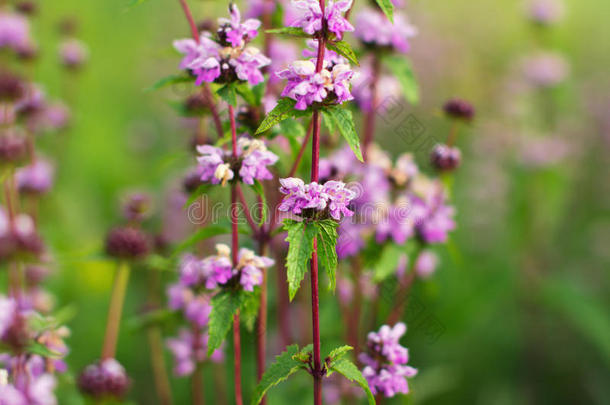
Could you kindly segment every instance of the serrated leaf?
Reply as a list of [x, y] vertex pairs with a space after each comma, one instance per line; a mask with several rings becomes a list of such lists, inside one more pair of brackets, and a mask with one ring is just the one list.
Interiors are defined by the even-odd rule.
[[394, 23], [394, 17], [393, 19], [394, 11], [394, 6], [391, 0], [376, 0], [376, 1], [378, 5], [387, 17], [390, 22]]
[[350, 44], [345, 41], [339, 41], [333, 42], [329, 41], [326, 45], [328, 49], [329, 49], [341, 55], [347, 59], [352, 63], [359, 66], [359, 62], [355, 53], [352, 48]]
[[255, 179], [253, 185], [251, 186], [254, 191], [261, 199], [262, 208], [260, 211], [262, 214], [257, 225], [261, 226], [267, 221], [268, 210], [266, 198], [264, 191], [263, 185], [259, 181]]
[[290, 345], [284, 352], [277, 356], [274, 363], [267, 368], [255, 390], [251, 403], [251, 405], [258, 405], [269, 389], [288, 379], [293, 374], [300, 369], [305, 368], [304, 364], [294, 359], [293, 357], [299, 354], [299, 350], [298, 345]]
[[334, 362], [330, 368], [331, 371], [337, 372], [342, 375], [346, 378], [351, 382], [356, 382], [365, 392], [367, 396], [368, 401], [370, 405], [376, 405], [375, 399], [370, 389], [367, 381], [362, 374], [358, 368], [350, 361], [344, 358], [342, 358], [335, 362]]
[[300, 350], [297, 354], [293, 356], [293, 360], [294, 359], [302, 363], [304, 363], [308, 364], [311, 358], [311, 357], [313, 350], [313, 344], [308, 344]]
[[183, 83], [190, 82], [194, 82], [195, 78], [194, 77], [182, 74], [177, 75], [170, 75], [160, 79], [151, 86], [145, 89], [144, 88], [144, 92], [149, 92], [154, 91], [173, 84]]
[[380, 282], [384, 280], [391, 275], [395, 273], [400, 259], [400, 256], [404, 254], [404, 250], [400, 246], [393, 244], [387, 244], [383, 249], [381, 255], [374, 268], [374, 282]]
[[363, 162], [362, 151], [361, 153], [359, 137], [356, 132], [352, 114], [349, 110], [337, 106], [328, 108], [322, 110], [325, 119], [331, 120], [333, 127], [338, 129], [341, 134], [345, 139], [359, 161]]
[[384, 58], [385, 63], [390, 70], [399, 82], [403, 91], [406, 100], [413, 104], [417, 104], [419, 100], [419, 88], [411, 63], [406, 57], [399, 55], [389, 55]]
[[285, 27], [281, 28], [273, 29], [266, 30], [266, 33], [282, 35], [305, 38], [313, 38], [313, 35], [308, 34], [303, 31], [302, 28], [296, 27]]
[[344, 345], [336, 348], [331, 351], [328, 356], [331, 360], [330, 366], [331, 364], [331, 366], [339, 360], [348, 353], [348, 352], [353, 350], [353, 347], [348, 345]]
[[280, 128], [281, 134], [285, 136], [290, 139], [296, 139], [305, 136], [305, 130], [301, 124], [293, 119], [289, 118], [284, 120], [280, 124]]
[[211, 356], [214, 351], [219, 348], [232, 325], [234, 316], [239, 309], [243, 301], [243, 296], [240, 292], [230, 291], [221, 291], [212, 298], [211, 303], [212, 308], [209, 319], [208, 330], [209, 337], [208, 342], [208, 356]]
[[286, 240], [289, 244], [288, 252], [286, 262], [287, 275], [289, 286], [289, 290], [290, 302], [294, 298], [307, 271], [313, 250], [313, 242], [318, 228], [314, 225], [287, 219], [284, 223], [284, 228], [288, 233]]
[[277, 124], [286, 119], [296, 115], [294, 107], [297, 102], [289, 98], [280, 98], [275, 108], [270, 112], [267, 115], [256, 131], [256, 135], [257, 134], [264, 132], [270, 129]]
[[330, 219], [329, 219], [316, 222], [318, 239], [318, 256], [323, 267], [326, 271], [328, 275], [330, 283], [330, 289], [334, 292], [336, 285], [336, 275], [337, 261], [338, 263], [336, 248], [338, 235], [337, 230], [338, 223]]
[[230, 105], [232, 106], [236, 106], [237, 104], [236, 88], [235, 87], [232, 83], [229, 83], [222, 87], [217, 91], [217, 94], [226, 102]]

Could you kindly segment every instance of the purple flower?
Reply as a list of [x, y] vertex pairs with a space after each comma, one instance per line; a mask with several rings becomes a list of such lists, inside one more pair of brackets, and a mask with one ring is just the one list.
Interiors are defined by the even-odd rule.
[[230, 248], [223, 244], [216, 244], [217, 255], [208, 257], [201, 262], [201, 270], [205, 280], [205, 287], [208, 289], [212, 289], [225, 284], [233, 277], [234, 273], [230, 257]]
[[403, 244], [415, 234], [415, 217], [421, 213], [419, 206], [415, 206], [406, 198], [401, 198], [395, 203], [385, 208], [376, 230], [376, 239], [377, 243], [381, 243], [390, 238], [397, 244]]
[[288, 97], [296, 101], [295, 109], [300, 110], [304, 110], [309, 106], [315, 102], [321, 103], [331, 96], [330, 101], [335, 104], [340, 104], [346, 101], [353, 99], [349, 89], [350, 82], [354, 74], [349, 65], [343, 64], [334, 65], [330, 71], [325, 67], [317, 74], [315, 65], [312, 61], [296, 61], [291, 64], [288, 69], [277, 72], [278, 78], [287, 79], [287, 84], [281, 94], [282, 97]]
[[326, 21], [327, 27], [330, 32], [334, 33], [337, 39], [341, 40], [344, 32], [354, 31], [354, 27], [350, 24], [348, 20], [344, 18], [342, 14], [350, 9], [352, 4], [352, 0], [340, 0], [336, 2], [330, 0], [326, 3], [324, 17], [318, 0], [293, 0], [292, 3], [295, 8], [301, 11], [301, 15], [296, 20], [292, 22], [292, 26], [302, 28], [305, 33], [312, 35], [321, 31], [323, 27], [323, 16]]
[[243, 182], [250, 185], [254, 184], [254, 180], [268, 180], [273, 178], [272, 173], [266, 167], [276, 163], [278, 159], [277, 155], [268, 150], [263, 141], [242, 137], [238, 141], [238, 154], [239, 162], [236, 167], [232, 167], [230, 163], [232, 160], [231, 152], [215, 147], [208, 145], [197, 146], [197, 151], [202, 155], [197, 158], [199, 164], [198, 169], [201, 176], [201, 180], [205, 182], [212, 182], [212, 184], [226, 184], [226, 182], [234, 178], [234, 172], [239, 166], [239, 174]]
[[268, 79], [271, 84], [281, 81], [276, 72], [286, 69], [291, 61], [295, 60], [297, 56], [297, 50], [295, 46], [292, 42], [282, 42], [275, 40], [270, 43], [269, 55], [271, 60], [269, 68], [270, 75]]
[[425, 243], [445, 243], [448, 239], [448, 233], [456, 228], [456, 224], [454, 219], [455, 213], [455, 208], [447, 204], [447, 197], [443, 185], [438, 181], [431, 181], [420, 177], [414, 186], [414, 194], [411, 198], [415, 207], [421, 207], [425, 213], [419, 214], [415, 217], [415, 222], [418, 235]]
[[43, 159], [38, 158], [35, 162], [27, 166], [18, 169], [15, 174], [15, 178], [17, 186], [20, 192], [36, 194], [44, 194], [52, 187], [54, 178], [54, 168], [51, 163]]
[[130, 380], [123, 366], [116, 360], [112, 358], [108, 358], [88, 366], [83, 370], [78, 379], [78, 384], [80, 391], [94, 398], [110, 398], [121, 399], [126, 393], [130, 384]]
[[208, 325], [209, 317], [212, 309], [208, 295], [200, 294], [194, 298], [187, 303], [184, 312], [186, 319], [190, 321], [194, 325], [201, 327]]
[[255, 255], [253, 251], [245, 248], [239, 250], [237, 270], [240, 271], [240, 283], [243, 287], [245, 291], [253, 291], [254, 287], [262, 283], [263, 277], [262, 269], [268, 268], [274, 264], [274, 260], [266, 257]]
[[241, 15], [237, 6], [232, 3], [229, 7], [230, 15], [230, 19], [222, 18], [218, 19], [219, 27], [218, 34], [222, 41], [225, 41], [234, 48], [242, 47], [245, 43], [250, 41], [258, 35], [258, 30], [261, 24], [260, 20], [252, 19], [248, 19], [242, 23], [241, 20]]
[[83, 42], [79, 40], [74, 38], [70, 38], [61, 43], [59, 49], [59, 55], [62, 62], [67, 68], [73, 69], [77, 69], [81, 67], [87, 60], [89, 56], [89, 51], [87, 47]]
[[238, 142], [238, 150], [241, 158], [243, 159], [239, 173], [240, 176], [245, 183], [250, 185], [254, 184], [254, 179], [261, 180], [269, 180], [273, 178], [272, 173], [266, 168], [276, 163], [279, 157], [267, 149], [263, 141], [241, 137]]
[[0, 370], [0, 405], [28, 405], [28, 402], [26, 398], [17, 388], [12, 385], [8, 383], [6, 375], [2, 377], [2, 372], [6, 373], [6, 370]]
[[528, 6], [528, 10], [527, 11], [530, 19], [534, 22], [543, 25], [550, 25], [560, 20], [564, 14], [564, 4], [559, 0], [531, 0]]
[[551, 87], [559, 84], [566, 79], [570, 69], [568, 63], [564, 57], [560, 54], [552, 52], [539, 52], [528, 57], [523, 63], [523, 69], [526, 79], [533, 85], [543, 87]]
[[30, 28], [27, 19], [20, 15], [11, 13], [0, 12], [0, 48], [11, 48], [16, 51], [18, 51], [26, 47], [31, 43], [29, 35], [30, 35]]
[[380, 47], [390, 47], [401, 53], [407, 53], [410, 49], [410, 39], [416, 36], [418, 32], [416, 28], [408, 22], [407, 18], [402, 13], [395, 13], [393, 25], [381, 11], [365, 8], [360, 12], [356, 18], [356, 24], [357, 28], [355, 35], [364, 43], [371, 46]]
[[[348, 61], [344, 57], [329, 49], [326, 49], [324, 55], [324, 59], [327, 65], [332, 66], [338, 64], [348, 64]], [[307, 49], [306, 47], [302, 52], [302, 56], [308, 58], [313, 59], [317, 58], [319, 43], [316, 39], [308, 39], [306, 42]]]
[[364, 377], [366, 378], [373, 394], [380, 393], [387, 397], [393, 397], [396, 393], [401, 393], [405, 394], [409, 392], [408, 384], [406, 379], [417, 375], [417, 370], [407, 365], [409, 358], [407, 349], [400, 345], [399, 341], [406, 331], [406, 325], [403, 323], [399, 323], [392, 327], [383, 324], [378, 333], [370, 332], [367, 338], [367, 351], [361, 354], [359, 359], [365, 366], [362, 372]]
[[246, 13], [246, 18], [258, 18], [266, 14], [272, 14], [276, 7], [276, 1], [262, 0], [250, 0], [248, 3], [249, 7]]
[[335, 220], [340, 220], [342, 215], [347, 216], [352, 216], [353, 212], [347, 208], [356, 195], [353, 191], [345, 188], [345, 184], [339, 181], [328, 181], [323, 185], [313, 182], [306, 185], [302, 180], [295, 178], [288, 178], [284, 179], [280, 179], [280, 192], [286, 195], [282, 201], [278, 209], [284, 212], [289, 212], [295, 215], [302, 216], [304, 210], [313, 210], [319, 212], [326, 213]]
[[[360, 69], [355, 72], [352, 88], [352, 94], [355, 100], [361, 108], [366, 112], [371, 112], [373, 100], [371, 87], [372, 73], [370, 63], [362, 63]], [[392, 100], [397, 101], [402, 99], [403, 95], [398, 81], [394, 76], [386, 75], [382, 75], [377, 82], [377, 94], [382, 96], [384, 100]]]
[[[199, 333], [196, 339], [194, 333], [184, 328], [179, 331], [179, 335], [174, 338], [167, 339], [166, 344], [168, 348], [174, 357], [174, 373], [178, 376], [189, 376], [194, 372], [197, 363], [201, 363], [207, 359], [207, 348], [208, 334]], [[224, 357], [221, 345], [221, 348], [215, 350], [210, 358], [214, 362], [222, 362]]]
[[430, 277], [435, 271], [438, 265], [439, 258], [435, 253], [429, 250], [423, 250], [418, 256], [415, 263], [415, 270], [418, 276], [424, 279]]
[[192, 39], [183, 39], [174, 41], [174, 48], [184, 55], [179, 68], [191, 70], [197, 77], [195, 85], [200, 85], [204, 82], [213, 82], [220, 78], [222, 82], [231, 81], [235, 78], [256, 85], [264, 80], [260, 69], [270, 64], [271, 60], [261, 53], [257, 48], [245, 45], [257, 35], [260, 21], [249, 19], [242, 23], [239, 11], [235, 5], [230, 6], [231, 19], [219, 19], [220, 28], [218, 32], [220, 43], [211, 38], [210, 34], [206, 32], [202, 33], [198, 42]]

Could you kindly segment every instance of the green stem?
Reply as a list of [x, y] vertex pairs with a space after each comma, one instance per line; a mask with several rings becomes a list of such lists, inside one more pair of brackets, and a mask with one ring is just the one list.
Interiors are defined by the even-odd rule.
[[122, 312], [128, 284], [130, 272], [130, 264], [126, 261], [121, 261], [116, 269], [109, 309], [101, 358], [103, 360], [115, 357]]

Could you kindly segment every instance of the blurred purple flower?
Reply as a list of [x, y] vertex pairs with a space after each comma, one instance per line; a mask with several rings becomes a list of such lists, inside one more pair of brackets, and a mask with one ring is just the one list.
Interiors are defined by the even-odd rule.
[[[174, 373], [178, 376], [190, 376], [194, 371], [197, 364], [207, 360], [207, 347], [208, 335], [203, 333], [199, 333], [196, 339], [193, 332], [184, 328], [179, 331], [178, 337], [166, 339], [166, 345], [174, 357]], [[210, 358], [213, 362], [220, 363], [224, 360], [223, 346], [215, 350]]]
[[15, 174], [15, 178], [17, 186], [20, 192], [36, 194], [44, 194], [52, 187], [54, 178], [54, 168], [51, 163], [41, 158], [37, 158], [36, 161], [28, 166], [22, 167], [17, 170]]
[[86, 63], [89, 56], [89, 50], [85, 43], [75, 38], [71, 38], [62, 42], [59, 47], [59, 57], [64, 66], [70, 69], [77, 69], [81, 67]]
[[394, 23], [392, 24], [380, 10], [376, 10], [369, 8], [365, 8], [356, 16], [356, 27], [355, 36], [368, 45], [378, 47], [390, 47], [399, 52], [406, 53], [410, 51], [410, 39], [416, 36], [418, 32], [416, 27], [410, 24], [407, 19], [402, 13], [394, 13]]
[[5, 48], [11, 48], [16, 51], [22, 49], [31, 43], [30, 36], [30, 27], [27, 19], [21, 15], [2, 11], [0, 14], [0, 49]]

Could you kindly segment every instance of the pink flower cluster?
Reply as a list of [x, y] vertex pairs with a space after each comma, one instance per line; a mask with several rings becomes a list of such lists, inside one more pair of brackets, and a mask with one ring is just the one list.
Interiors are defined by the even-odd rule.
[[[208, 335], [201, 333], [196, 334], [185, 328], [181, 328], [177, 337], [166, 340], [166, 345], [174, 357], [174, 373], [178, 376], [190, 376], [194, 371], [197, 364], [207, 360], [207, 347]], [[223, 348], [222, 347], [214, 351], [210, 358], [213, 362], [218, 363], [222, 362], [224, 358]]]
[[352, 0], [340, 0], [336, 2], [332, 0], [327, 1], [323, 15], [318, 0], [293, 0], [292, 3], [295, 9], [301, 12], [300, 16], [296, 20], [292, 22], [292, 26], [302, 28], [305, 33], [312, 35], [321, 32], [324, 27], [323, 20], [326, 20], [326, 27], [330, 33], [334, 33], [336, 38], [341, 40], [344, 32], [354, 31], [354, 27], [349, 22], [342, 14], [349, 10], [352, 4]]
[[30, 28], [28, 20], [22, 16], [14, 13], [0, 12], [0, 49], [5, 48], [10, 48], [17, 52], [19, 52], [29, 46], [31, 41], [30, 36]]
[[214, 40], [209, 32], [203, 32], [198, 41], [191, 39], [183, 39], [174, 41], [174, 46], [177, 51], [185, 55], [180, 65], [180, 69], [187, 69], [197, 76], [196, 84], [200, 85], [204, 82], [230, 82], [236, 80], [246, 81], [254, 86], [264, 80], [261, 69], [271, 63], [270, 59], [261, 53], [259, 49], [248, 45], [248, 42], [257, 36], [260, 24], [259, 20], [249, 19], [242, 23], [238, 8], [233, 3], [230, 8], [230, 19], [219, 19], [220, 28]]
[[376, 47], [390, 47], [401, 53], [407, 53], [410, 49], [410, 39], [416, 36], [418, 32], [416, 27], [410, 24], [405, 16], [401, 13], [395, 13], [394, 18], [394, 23], [391, 23], [381, 11], [365, 8], [356, 16], [356, 23], [357, 29], [355, 34], [364, 44]]
[[277, 155], [267, 149], [263, 141], [252, 139], [246, 137], [242, 137], [238, 140], [237, 149], [238, 157], [237, 162], [233, 162], [231, 152], [220, 148], [209, 145], [198, 146], [197, 151], [202, 155], [197, 158], [198, 162], [198, 172], [202, 181], [214, 184], [224, 184], [233, 179], [236, 171], [238, 171], [240, 177], [243, 182], [250, 185], [254, 184], [254, 180], [268, 180], [273, 178], [272, 173], [266, 167], [276, 163], [278, 159]]
[[280, 192], [286, 195], [277, 209], [283, 212], [287, 212], [299, 216], [313, 216], [322, 217], [326, 214], [338, 221], [344, 216], [349, 217], [354, 214], [348, 207], [357, 194], [351, 190], [347, 189], [345, 183], [338, 181], [328, 181], [322, 185], [315, 182], [305, 184], [301, 179], [295, 178], [280, 179]]
[[287, 79], [287, 84], [281, 94], [282, 97], [288, 97], [296, 101], [295, 109], [300, 110], [304, 110], [315, 102], [320, 103], [327, 102], [335, 104], [339, 104], [353, 99], [349, 86], [354, 73], [350, 66], [346, 64], [336, 64], [332, 66], [325, 62], [325, 67], [318, 73], [316, 73], [316, 66], [313, 60], [302, 60], [291, 63], [287, 69], [277, 72], [278, 78]]
[[400, 345], [399, 341], [406, 331], [406, 325], [403, 323], [399, 323], [392, 327], [384, 324], [377, 333], [373, 332], [369, 333], [367, 340], [367, 351], [360, 354], [359, 359], [365, 366], [362, 372], [369, 384], [371, 391], [375, 394], [380, 393], [386, 397], [393, 397], [398, 393], [407, 394], [409, 390], [407, 379], [415, 376], [418, 373], [416, 369], [407, 365], [409, 358], [408, 349]]

